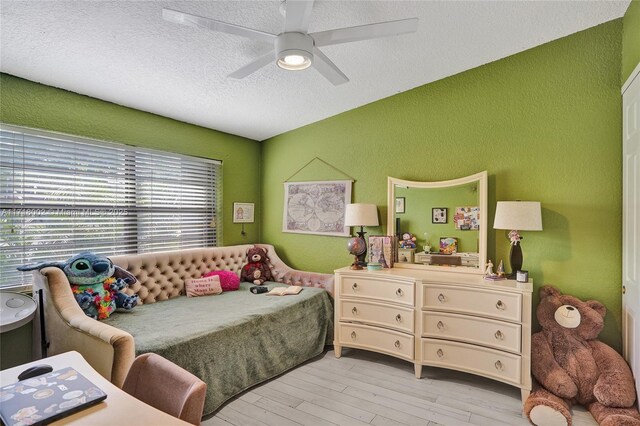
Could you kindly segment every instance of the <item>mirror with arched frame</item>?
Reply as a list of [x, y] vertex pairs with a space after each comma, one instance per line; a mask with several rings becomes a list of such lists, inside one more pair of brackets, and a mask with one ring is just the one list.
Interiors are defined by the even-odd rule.
[[484, 171], [473, 175], [453, 180], [434, 182], [418, 182], [388, 177], [388, 210], [387, 235], [396, 235], [401, 242], [403, 234], [410, 233], [415, 237], [415, 249], [399, 249], [398, 260], [393, 267], [482, 274], [487, 260], [487, 215], [488, 211], [487, 172]]

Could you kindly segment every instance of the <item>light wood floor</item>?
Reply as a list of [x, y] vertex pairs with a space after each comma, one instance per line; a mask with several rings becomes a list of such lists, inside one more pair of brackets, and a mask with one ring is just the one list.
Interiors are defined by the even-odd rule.
[[[403, 425], [444, 425], [451, 426], [486, 425], [490, 426], [509, 425], [529, 425], [521, 416], [520, 390], [501, 383], [467, 374], [443, 369], [424, 367], [422, 380], [415, 379], [413, 364], [392, 357], [365, 351], [344, 349], [340, 360], [330, 351], [274, 379], [253, 388], [227, 403], [214, 416], [203, 422], [203, 426], [227, 426], [350, 425], [398, 426]], [[574, 409], [574, 426], [597, 426], [591, 415], [580, 406]]]

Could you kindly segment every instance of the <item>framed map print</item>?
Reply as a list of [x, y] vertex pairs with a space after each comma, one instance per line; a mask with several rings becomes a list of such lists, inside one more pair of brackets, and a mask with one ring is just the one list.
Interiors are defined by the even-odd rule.
[[346, 205], [351, 202], [352, 181], [348, 180], [338, 181], [284, 182], [283, 232], [299, 233], [336, 236], [349, 236], [349, 227], [344, 227], [344, 221]]

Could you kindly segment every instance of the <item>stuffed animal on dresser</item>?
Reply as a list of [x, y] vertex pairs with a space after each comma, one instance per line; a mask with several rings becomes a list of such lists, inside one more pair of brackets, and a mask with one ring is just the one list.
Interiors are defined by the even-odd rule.
[[534, 387], [524, 406], [525, 413], [533, 424], [540, 426], [551, 425], [572, 425], [570, 409], [574, 403], [586, 406], [600, 426], [640, 426], [640, 415], [634, 405], [636, 395], [632, 373], [626, 362], [614, 349], [596, 339], [603, 328], [606, 309], [601, 303], [591, 300], [585, 302], [568, 295], [563, 295], [555, 287], [545, 286], [540, 289], [540, 301], [536, 313], [543, 330], [532, 335], [532, 373], [535, 379]]
[[64, 262], [47, 262], [22, 266], [17, 268], [21, 271], [38, 270], [48, 267], [56, 267], [62, 269], [67, 277], [76, 300], [87, 316], [100, 320], [108, 318], [116, 309], [132, 310], [138, 303], [138, 295], [129, 296], [122, 291], [127, 285], [135, 283], [136, 279], [132, 274], [116, 265], [107, 257], [90, 252], [82, 252]]
[[257, 285], [261, 285], [266, 281], [272, 281], [272, 275], [267, 262], [268, 260], [266, 250], [256, 247], [248, 249], [247, 253], [248, 263], [243, 266], [241, 272], [241, 277], [242, 281], [250, 282]]

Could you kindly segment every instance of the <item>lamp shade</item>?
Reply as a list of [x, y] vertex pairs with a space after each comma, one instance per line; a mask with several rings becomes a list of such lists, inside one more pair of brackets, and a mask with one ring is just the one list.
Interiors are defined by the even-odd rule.
[[347, 204], [345, 214], [345, 226], [378, 226], [378, 216], [376, 204], [353, 203], [355, 204]]
[[528, 201], [498, 201], [497, 204], [493, 229], [534, 231], [542, 231], [541, 206], [540, 202]]

